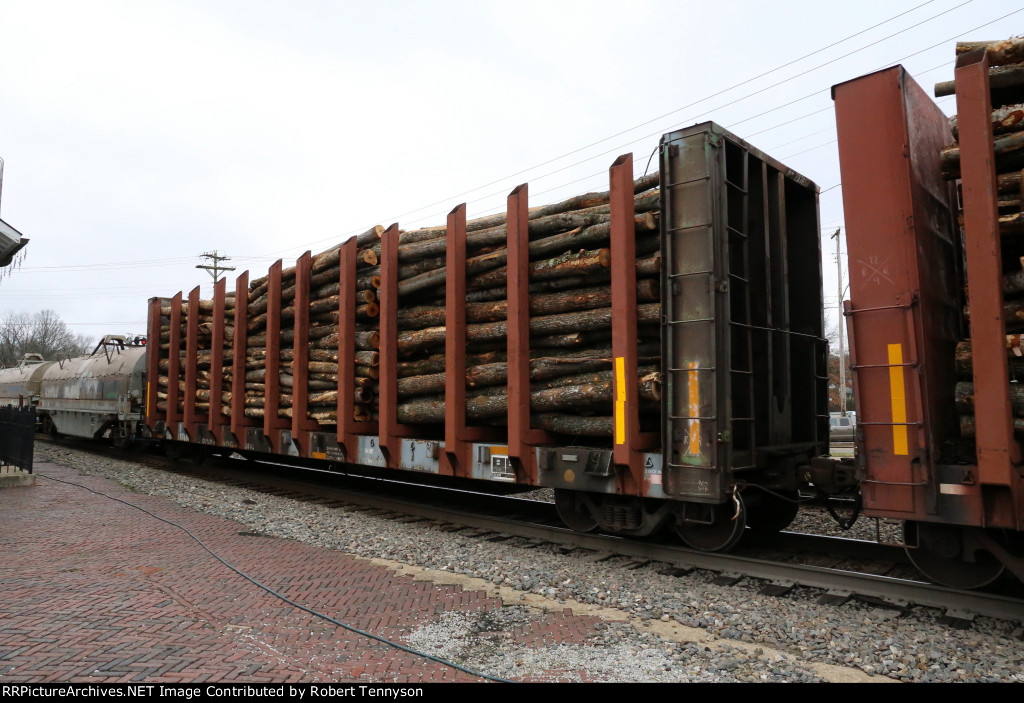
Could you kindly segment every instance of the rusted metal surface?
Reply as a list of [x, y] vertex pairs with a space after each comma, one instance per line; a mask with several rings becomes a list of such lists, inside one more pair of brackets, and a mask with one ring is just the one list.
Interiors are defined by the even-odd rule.
[[339, 378], [337, 412], [337, 440], [347, 461], [355, 461], [358, 455], [358, 435], [378, 435], [378, 423], [365, 423], [356, 421], [353, 414], [355, 389], [355, 308], [351, 303], [356, 293], [357, 243], [354, 237], [341, 246], [339, 258], [339, 294], [338, 353], [338, 374]]
[[445, 449], [441, 472], [453, 475], [468, 475], [467, 463], [469, 448], [465, 442], [466, 422], [465, 406], [466, 400], [466, 362], [465, 353], [466, 315], [464, 302], [466, 298], [466, 207], [463, 203], [450, 212], [447, 219], [446, 242], [446, 307], [445, 311], [446, 333], [445, 345], [446, 355], [445, 400]]
[[222, 412], [223, 374], [217, 371], [223, 368], [224, 356], [226, 300], [226, 279], [220, 279], [214, 286], [214, 297], [213, 324], [211, 344], [210, 405], [208, 420], [208, 429], [212, 435], [216, 444], [221, 445], [224, 440], [224, 430], [225, 424]]
[[178, 410], [178, 406], [181, 351], [181, 310], [183, 299], [182, 293], [178, 292], [171, 300], [169, 345], [168, 358], [168, 379], [167, 402], [166, 424], [175, 439], [177, 438], [177, 428], [180, 417]]
[[245, 364], [247, 349], [248, 291], [249, 275], [247, 270], [236, 278], [236, 301], [234, 319], [232, 370], [230, 431], [234, 437], [235, 446], [245, 447], [245, 428], [258, 426], [258, 422], [252, 418], [247, 418], [244, 413], [245, 405]]
[[148, 311], [147, 343], [151, 348], [147, 357], [146, 398], [146, 424], [152, 428], [158, 421], [166, 419], [166, 414], [158, 412], [158, 390], [159, 362], [161, 343], [161, 309], [164, 299], [154, 297], [149, 300]]
[[208, 416], [197, 411], [196, 404], [196, 396], [198, 369], [199, 327], [199, 309], [200, 287], [196, 286], [190, 293], [188, 298], [189, 312], [186, 325], [185, 388], [183, 399], [183, 421], [189, 440], [194, 442], [198, 441], [198, 425], [208, 423]]
[[415, 429], [399, 424], [397, 419], [398, 395], [397, 389], [398, 371], [398, 284], [399, 280], [398, 261], [399, 228], [397, 224], [392, 224], [381, 236], [381, 255], [380, 266], [381, 286], [379, 290], [380, 304], [380, 328], [379, 425], [379, 445], [389, 468], [400, 469], [401, 453], [400, 441], [402, 437], [413, 436]]
[[466, 206], [462, 203], [450, 212], [447, 219], [446, 242], [446, 303], [445, 314], [446, 332], [445, 347], [447, 360], [445, 382], [445, 445], [440, 469], [441, 473], [464, 477], [471, 477], [472, 463], [472, 440], [495, 439], [499, 435], [493, 430], [468, 426], [466, 416], [466, 292]]
[[988, 59], [983, 49], [958, 56], [955, 72], [959, 133], [964, 242], [972, 344], [978, 473], [985, 513], [984, 526], [1022, 528], [1020, 479], [1015, 467], [1021, 463], [1021, 446], [1014, 440], [1003, 317], [1002, 266], [992, 125]]
[[279, 260], [270, 267], [267, 303], [265, 378], [263, 432], [269, 443], [272, 453], [283, 453], [286, 448], [282, 447], [280, 430], [291, 428], [291, 422], [278, 416], [278, 409], [281, 405], [280, 398], [280, 372], [282, 289], [282, 278], [283, 262]]
[[309, 432], [319, 430], [319, 424], [307, 418], [308, 405], [309, 317], [310, 293], [310, 281], [312, 265], [312, 251], [307, 251], [297, 260], [295, 270], [294, 325], [292, 375], [292, 413], [291, 428], [293, 440], [298, 446], [300, 457], [310, 457]]
[[513, 190], [507, 198], [507, 319], [508, 451], [518, 483], [533, 485], [537, 483], [538, 469], [534, 446], [551, 443], [551, 438], [543, 431], [531, 429], [530, 410], [530, 397], [529, 258], [528, 186], [524, 183]]
[[964, 236], [971, 336], [974, 357], [975, 407], [979, 478], [983, 483], [1010, 485], [1011, 463], [1019, 462], [1020, 452], [1013, 438], [1008, 387], [1008, 366], [1004, 347], [1005, 329], [1002, 317], [1003, 297], [1000, 283], [1003, 272], [996, 200], [996, 179], [993, 151], [993, 130], [988, 116], [991, 112], [988, 78], [988, 62], [984, 49], [959, 56], [955, 73], [958, 116], [960, 125], [961, 183]]
[[846, 223], [851, 297], [845, 313], [849, 332], [860, 445], [859, 457], [865, 513], [871, 515], [936, 520], [942, 512], [935, 473], [944, 440], [956, 434], [956, 420], [952, 399], [955, 380], [953, 361], [955, 343], [960, 336], [959, 249], [952, 213], [953, 196], [939, 169], [939, 151], [952, 140], [945, 116], [900, 66], [834, 86]]
[[613, 383], [613, 459], [619, 468], [618, 479], [620, 492], [629, 495], [646, 495], [643, 459], [641, 453], [655, 446], [658, 437], [640, 432], [639, 420], [637, 332], [636, 259], [634, 212], [633, 161], [631, 153], [617, 158], [610, 168], [611, 248], [611, 284]]

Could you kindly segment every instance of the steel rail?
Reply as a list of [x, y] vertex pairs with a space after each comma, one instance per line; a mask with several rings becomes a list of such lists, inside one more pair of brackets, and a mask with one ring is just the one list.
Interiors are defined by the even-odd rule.
[[[247, 469], [175, 464], [154, 456], [140, 457], [110, 452], [123, 460], [148, 463], [152, 467], [162, 463], [166, 469], [208, 478], [218, 475], [236, 482], [267, 485], [271, 484], [291, 493], [313, 493], [324, 499], [331, 498], [356, 503], [373, 509], [404, 514], [435, 521], [459, 524], [470, 528], [600, 552], [636, 560], [649, 560], [682, 569], [701, 569], [771, 582], [821, 589], [839, 597], [876, 599], [895, 607], [915, 605], [941, 609], [947, 617], [967, 622], [977, 615], [1024, 623], [1024, 601], [1003, 595], [952, 589], [929, 583], [832, 567], [783, 563], [737, 554], [697, 552], [680, 546], [635, 540], [621, 536], [576, 532], [562, 526], [532, 522], [477, 512], [374, 493], [365, 488], [326, 486], [306, 478], [284, 477], [251, 470], [254, 463], [268, 472], [278, 468], [276, 463], [244, 460]], [[831, 537], [784, 534], [785, 538], [835, 542], [837, 550], [852, 544], [859, 549], [892, 550], [893, 546]], [[486, 495], [489, 501], [500, 500], [543, 511], [547, 520], [556, 519], [553, 504], [507, 496]], [[309, 474], [360, 479], [365, 482], [417, 488], [422, 494], [424, 486], [410, 482], [312, 470]], [[450, 493], [481, 496], [470, 491], [430, 487]]]

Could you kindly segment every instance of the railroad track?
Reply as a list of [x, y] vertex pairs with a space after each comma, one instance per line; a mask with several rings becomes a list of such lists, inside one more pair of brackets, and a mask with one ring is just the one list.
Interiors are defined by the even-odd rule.
[[74, 448], [230, 486], [339, 509], [356, 510], [403, 522], [424, 522], [493, 542], [516, 539], [527, 545], [555, 544], [567, 554], [579, 552], [596, 561], [619, 560], [624, 569], [652, 564], [662, 573], [680, 576], [699, 568], [717, 573], [715, 582], [727, 586], [748, 578], [760, 581], [762, 593], [783, 597], [797, 586], [821, 589], [820, 601], [835, 605], [857, 600], [900, 610], [915, 605], [942, 609], [945, 623], [968, 628], [975, 615], [1024, 622], [1024, 597], [999, 593], [954, 590], [921, 581], [900, 547], [861, 540], [786, 532], [770, 536], [748, 534], [737, 549], [727, 554], [692, 551], [668, 540], [637, 540], [619, 536], [573, 532], [561, 525], [553, 503], [509, 495], [499, 495], [324, 471], [304, 471], [300, 477], [281, 475], [282, 465], [241, 459], [222, 458], [203, 464], [177, 462], [156, 455], [128, 454], [92, 444], [76, 444]]

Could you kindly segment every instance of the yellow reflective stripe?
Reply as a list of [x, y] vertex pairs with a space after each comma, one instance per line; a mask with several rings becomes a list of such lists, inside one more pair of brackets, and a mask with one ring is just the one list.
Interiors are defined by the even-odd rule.
[[697, 362], [689, 362], [687, 375], [688, 379], [688, 411], [691, 418], [689, 422], [689, 439], [687, 453], [691, 455], [697, 455], [701, 454], [700, 443], [701, 424], [699, 419], [700, 411], [700, 396], [699, 389], [698, 366]]
[[615, 357], [616, 385], [615, 418], [615, 444], [624, 444], [626, 440], [625, 415], [626, 392], [625, 381], [625, 361], [624, 357]]
[[891, 402], [893, 429], [893, 449], [894, 455], [908, 455], [908, 437], [906, 423], [907, 419], [906, 408], [906, 397], [903, 362], [902, 344], [888, 344], [888, 350]]

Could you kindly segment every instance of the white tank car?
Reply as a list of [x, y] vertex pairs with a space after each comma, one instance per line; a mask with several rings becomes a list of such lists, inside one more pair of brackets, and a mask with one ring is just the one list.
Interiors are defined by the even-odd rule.
[[40, 353], [27, 353], [17, 366], [0, 369], [0, 407], [9, 405], [21, 408], [35, 407], [38, 403], [41, 379], [46, 369], [55, 362], [46, 362]]
[[44, 430], [51, 433], [97, 439], [107, 436], [118, 446], [131, 442], [139, 430], [144, 417], [144, 400], [146, 361], [145, 338], [129, 338], [108, 334], [98, 345], [92, 354], [51, 363], [41, 377], [38, 411]]

